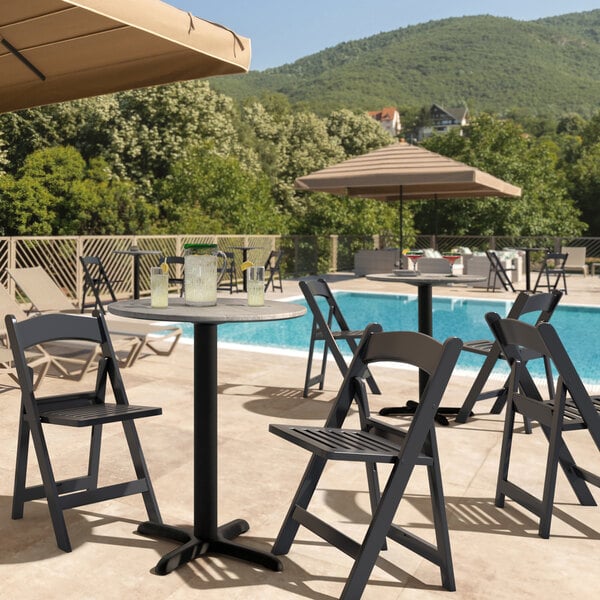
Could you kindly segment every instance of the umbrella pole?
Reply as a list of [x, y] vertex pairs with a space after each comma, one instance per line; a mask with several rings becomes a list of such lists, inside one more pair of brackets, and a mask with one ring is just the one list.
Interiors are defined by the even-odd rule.
[[400, 227], [399, 244], [399, 259], [398, 263], [399, 265], [399, 269], [404, 269], [403, 260], [403, 252], [404, 248], [403, 235], [403, 189], [400, 185], [399, 194], [399, 223]]

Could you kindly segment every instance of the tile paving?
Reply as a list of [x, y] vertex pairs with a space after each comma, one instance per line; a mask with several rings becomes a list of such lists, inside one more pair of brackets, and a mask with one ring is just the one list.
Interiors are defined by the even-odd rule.
[[[302, 529], [280, 573], [265, 572], [243, 562], [215, 557], [202, 558], [163, 578], [150, 572], [158, 557], [172, 547], [168, 542], [142, 538], [134, 532], [138, 522], [146, 517], [140, 497], [132, 497], [71, 510], [66, 514], [74, 551], [66, 555], [56, 548], [46, 505], [40, 501], [27, 506], [23, 520], [12, 521], [10, 511], [19, 399], [9, 377], [0, 380], [0, 598], [88, 599], [113, 598], [180, 600], [189, 598], [263, 600], [305, 598], [316, 600], [338, 598], [351, 560]], [[552, 598], [596, 598], [600, 584], [600, 507], [579, 507], [563, 475], [559, 475], [551, 539], [541, 540], [533, 516], [508, 501], [506, 510], [494, 507], [493, 500], [503, 417], [486, 413], [491, 404], [483, 401], [476, 406], [477, 415], [466, 424], [438, 428], [457, 588], [452, 599], [495, 599], [537, 596]], [[319, 423], [324, 420], [340, 380], [335, 368], [329, 369], [325, 389], [302, 399], [305, 358], [223, 349], [219, 353], [219, 441], [220, 521], [242, 516], [252, 524], [246, 542], [261, 549], [270, 549], [307, 459], [306, 453], [268, 433], [269, 422]], [[165, 522], [188, 525], [192, 503], [191, 346], [182, 342], [170, 357], [147, 355], [123, 373], [131, 401], [163, 406], [163, 415], [140, 423], [139, 430]], [[379, 561], [363, 597], [367, 600], [385, 600], [451, 597], [441, 586], [437, 568], [391, 542]], [[333, 465], [315, 500], [321, 511], [357, 538], [367, 523], [368, 505], [363, 469], [353, 465]], [[535, 490], [540, 488], [546, 444], [538, 429], [532, 436], [518, 435], [518, 475]], [[423, 531], [429, 528], [425, 473], [417, 472], [397, 515], [397, 521]], [[74, 460], [88, 435], [62, 430], [50, 436], [51, 450], [61, 445], [56, 471], [72, 473], [74, 462], [85, 469], [85, 458]], [[568, 276], [569, 291], [564, 303], [600, 304], [600, 278]], [[122, 443], [119, 428], [107, 429], [107, 440], [102, 451], [106, 479], [119, 476], [126, 463], [120, 462]], [[415, 292], [409, 285], [377, 283], [340, 274], [328, 277], [334, 289]], [[385, 394], [374, 398], [375, 410], [397, 389], [417, 391], [417, 380], [398, 379], [398, 371], [382, 368], [375, 375]], [[573, 453], [598, 473], [599, 455], [586, 432], [567, 433]], [[453, 377], [444, 404], [461, 404], [472, 379]], [[512, 294], [469, 289], [435, 288], [433, 294], [512, 298]], [[284, 296], [298, 294], [296, 282], [286, 280]], [[68, 384], [50, 376], [43, 385], [61, 387]], [[600, 490], [592, 488], [595, 497], [600, 503]]]

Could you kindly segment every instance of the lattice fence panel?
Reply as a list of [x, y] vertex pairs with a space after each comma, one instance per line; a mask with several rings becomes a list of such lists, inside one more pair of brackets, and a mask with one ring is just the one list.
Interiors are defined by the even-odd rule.
[[25, 267], [41, 266], [57, 284], [74, 302], [78, 302], [77, 285], [77, 237], [29, 237], [27, 238], [15, 238], [15, 260], [14, 264], [16, 268]]

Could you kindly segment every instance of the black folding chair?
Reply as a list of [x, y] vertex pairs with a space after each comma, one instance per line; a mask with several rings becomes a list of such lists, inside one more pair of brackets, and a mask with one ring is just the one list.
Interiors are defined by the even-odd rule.
[[235, 254], [232, 252], [224, 252], [226, 257], [226, 261], [223, 267], [223, 274], [218, 287], [220, 289], [228, 289], [231, 295], [233, 292], [234, 286], [236, 293], [239, 292], [236, 263], [235, 262]]
[[[7, 315], [5, 321], [21, 390], [21, 406], [12, 510], [12, 519], [23, 518], [25, 502], [46, 498], [58, 546], [62, 550], [69, 552], [71, 548], [63, 513], [66, 509], [135, 494], [142, 494], [149, 519], [160, 522], [161, 518], [133, 419], [161, 414], [162, 408], [129, 404], [119, 369], [103, 316], [93, 317], [53, 313], [18, 322], [13, 315]], [[78, 392], [42, 397], [35, 393], [31, 370], [27, 363], [26, 350], [37, 345], [66, 340], [83, 340], [97, 344], [101, 351], [95, 389], [80, 391], [81, 384], [77, 384]], [[56, 481], [44, 432], [46, 425], [74, 427], [91, 427], [91, 435], [87, 474]], [[128, 482], [99, 486], [100, 449], [103, 425], [120, 421], [123, 427], [136, 477]], [[27, 470], [29, 441], [31, 437], [42, 479], [42, 485], [27, 485]], [[104, 402], [107, 384], [112, 389], [115, 402]], [[64, 453], [70, 456], [75, 450], [65, 442]]]
[[[92, 293], [94, 297], [94, 303], [93, 308], [100, 311], [105, 315], [105, 310], [103, 304], [109, 302], [116, 302], [117, 298], [112, 284], [118, 281], [111, 281], [106, 272], [100, 258], [95, 256], [80, 256], [80, 261], [82, 265], [84, 278], [83, 283], [81, 312], [82, 314], [87, 306], [85, 300], [87, 294]], [[101, 299], [103, 294], [108, 294], [108, 298]]]
[[[547, 287], [548, 291], [552, 289], [559, 289], [561, 277], [564, 284], [562, 290], [567, 295], [566, 272], [565, 265], [568, 257], [568, 253], [560, 253], [548, 252], [545, 256], [542, 266], [537, 278], [533, 292], [537, 291], [538, 287]], [[542, 280], [543, 276], [545, 279], [545, 284]]]
[[[540, 517], [539, 534], [542, 538], [549, 538], [558, 467], [559, 463], [578, 500], [582, 505], [595, 506], [596, 502], [585, 482], [600, 486], [600, 477], [577, 465], [566, 444], [563, 432], [584, 429], [588, 430], [598, 450], [600, 450], [600, 398], [589, 396], [558, 335], [550, 323], [541, 323], [537, 327], [517, 320], [502, 319], [495, 313], [487, 313], [486, 318], [511, 367], [506, 415], [495, 501], [496, 506], [503, 507], [507, 496]], [[509, 478], [509, 466], [513, 441], [514, 418], [517, 412], [540, 424], [541, 429], [549, 443], [542, 497], [538, 499]], [[552, 396], [543, 396], [536, 385], [530, 370], [531, 362], [540, 357], [550, 360], [558, 374], [556, 389]], [[512, 476], [518, 478], [519, 471], [513, 467]]]
[[[272, 250], [269, 255], [265, 263], [265, 292], [268, 290], [270, 284], [274, 292], [276, 288], [283, 292], [280, 265], [282, 257], [282, 250]], [[275, 281], [277, 277], [279, 281]]]
[[[348, 366], [337, 341], [346, 341], [353, 355], [357, 348], [357, 341], [362, 337], [364, 330], [350, 330], [330, 288], [324, 279], [304, 280], [298, 283], [308, 304], [313, 316], [305, 381], [303, 392], [303, 397], [307, 397], [310, 387], [319, 384], [319, 390], [323, 389], [327, 364], [328, 352], [331, 352], [342, 375], [346, 374]], [[322, 341], [324, 346], [320, 373], [311, 377], [312, 365], [315, 347], [317, 341]], [[369, 375], [367, 380], [371, 389], [374, 393], [380, 393], [375, 380]], [[322, 298], [327, 306], [327, 317], [323, 312], [317, 298]], [[334, 321], [337, 329], [332, 329]]]
[[496, 286], [496, 282], [499, 281], [505, 291], [510, 291], [515, 292], [515, 290], [511, 280], [507, 272], [517, 270], [513, 267], [507, 268], [503, 265], [495, 251], [489, 249], [486, 254], [490, 263], [490, 268], [487, 281], [487, 291], [491, 290], [494, 291]]
[[[494, 414], [499, 414], [505, 405], [508, 388], [508, 379], [501, 388], [497, 388], [483, 392], [483, 389], [491, 374], [498, 360], [504, 359], [497, 341], [484, 339], [464, 342], [462, 350], [484, 356], [485, 360], [456, 417], [456, 422], [465, 423], [471, 414], [476, 402], [492, 398], [497, 398], [490, 412]], [[562, 292], [555, 290], [545, 293], [519, 292], [506, 318], [517, 319], [535, 312], [539, 313], [536, 320], [536, 324], [549, 321], [562, 297]], [[546, 369], [547, 380], [551, 394], [553, 390], [553, 378], [548, 363]]]
[[[461, 342], [458, 338], [449, 339], [443, 344], [424, 334], [416, 332], [381, 332], [381, 326], [372, 325], [367, 327], [324, 427], [271, 424], [271, 432], [309, 451], [312, 455], [276, 540], [272, 552], [277, 555], [289, 553], [300, 524], [343, 551], [355, 560], [340, 599], [358, 599], [362, 595], [380, 551], [386, 549], [387, 537], [439, 566], [443, 586], [450, 591], [455, 590], [455, 584], [434, 422], [434, 416], [439, 405], [460, 352]], [[307, 509], [328, 460], [365, 462], [372, 514], [370, 524], [362, 543], [356, 542]], [[409, 365], [427, 371], [429, 379], [407, 430], [370, 416], [365, 379], [369, 366], [380, 361]], [[435, 544], [425, 540], [393, 523], [396, 512], [416, 465], [427, 466], [431, 498]], [[342, 428], [354, 398], [357, 402], [360, 418], [360, 429]], [[389, 464], [388, 478], [382, 493], [379, 486], [377, 463]], [[407, 373], [402, 373], [399, 378], [404, 382]]]
[[180, 297], [183, 297], [184, 293], [184, 278], [183, 274], [184, 262], [184, 257], [180, 256], [164, 256], [160, 262], [168, 265], [169, 274], [168, 281], [169, 286], [175, 285], [179, 287]]

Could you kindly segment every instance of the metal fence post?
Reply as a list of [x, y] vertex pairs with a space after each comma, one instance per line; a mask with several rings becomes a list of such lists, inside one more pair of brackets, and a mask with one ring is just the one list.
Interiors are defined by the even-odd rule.
[[330, 259], [329, 272], [336, 272], [338, 263], [338, 235], [330, 235], [331, 250]]

